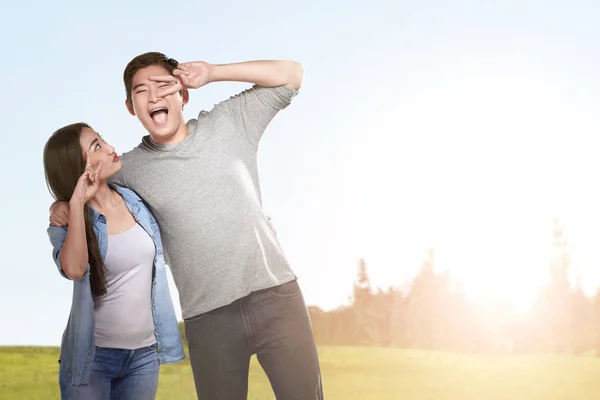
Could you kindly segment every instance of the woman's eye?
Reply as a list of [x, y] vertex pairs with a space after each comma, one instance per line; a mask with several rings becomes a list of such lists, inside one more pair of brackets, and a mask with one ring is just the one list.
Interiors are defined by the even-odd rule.
[[101, 148], [100, 144], [96, 144], [95, 147], [95, 149], [96, 151], [100, 149]]

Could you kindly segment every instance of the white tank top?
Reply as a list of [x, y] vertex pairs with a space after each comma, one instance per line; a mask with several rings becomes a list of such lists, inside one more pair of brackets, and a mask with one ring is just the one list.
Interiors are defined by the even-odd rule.
[[153, 264], [155, 253], [155, 246], [153, 240], [137, 222], [131, 229], [122, 233], [108, 236], [108, 245], [105, 260], [105, 276], [107, 293], [94, 301], [95, 334], [95, 344], [99, 347], [126, 349], [131, 350], [152, 345], [156, 343], [151, 302], [151, 295]]

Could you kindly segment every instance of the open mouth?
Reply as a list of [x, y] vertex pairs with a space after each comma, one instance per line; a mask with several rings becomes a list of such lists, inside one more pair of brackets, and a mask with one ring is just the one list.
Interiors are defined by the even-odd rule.
[[155, 124], [159, 125], [163, 124], [167, 121], [168, 113], [168, 109], [165, 107], [158, 107], [151, 110], [150, 111], [150, 116]]

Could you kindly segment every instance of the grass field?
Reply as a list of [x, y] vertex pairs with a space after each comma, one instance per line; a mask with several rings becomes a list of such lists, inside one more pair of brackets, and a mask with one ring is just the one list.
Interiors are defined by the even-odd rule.
[[[590, 357], [528, 356], [473, 356], [445, 353], [390, 349], [325, 347], [320, 349], [326, 399], [355, 400], [361, 399], [394, 400], [593, 400], [600, 399], [600, 358]], [[21, 400], [58, 399], [57, 370], [58, 348], [21, 348], [0, 347], [0, 399]], [[175, 365], [164, 366], [161, 371], [158, 399], [195, 399], [192, 376], [189, 364], [185, 361]], [[273, 399], [267, 379], [257, 363], [253, 359], [250, 375], [249, 399]]]

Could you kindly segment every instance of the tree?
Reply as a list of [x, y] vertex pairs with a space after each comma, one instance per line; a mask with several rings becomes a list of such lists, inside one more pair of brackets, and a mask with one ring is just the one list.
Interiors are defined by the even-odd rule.
[[573, 353], [580, 354], [590, 349], [594, 348], [594, 310], [592, 302], [586, 296], [578, 284], [569, 295], [568, 311], [569, 325], [569, 350]]
[[592, 307], [594, 326], [594, 347], [596, 356], [600, 357], [600, 288], [598, 288], [592, 302]]
[[443, 346], [447, 338], [444, 328], [445, 322], [443, 317], [448, 293], [449, 279], [448, 274], [436, 275], [434, 270], [435, 260], [435, 250], [431, 248], [427, 250], [426, 256], [413, 282], [407, 301], [407, 332], [410, 345], [420, 348], [438, 348]]
[[358, 267], [358, 276], [353, 288], [353, 304], [352, 306], [354, 318], [354, 335], [353, 342], [362, 345], [369, 345], [379, 342], [377, 327], [378, 323], [373, 301], [373, 293], [367, 270], [367, 265], [365, 259], [360, 259]]
[[562, 224], [558, 218], [554, 218], [549, 259], [548, 283], [541, 288], [530, 312], [528, 320], [522, 330], [527, 337], [523, 337], [522, 343], [528, 350], [562, 352], [567, 351], [571, 347], [570, 332], [571, 319], [569, 315], [570, 311], [571, 289], [569, 281], [570, 255], [570, 250]]

